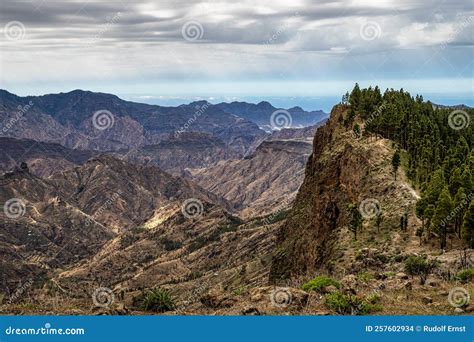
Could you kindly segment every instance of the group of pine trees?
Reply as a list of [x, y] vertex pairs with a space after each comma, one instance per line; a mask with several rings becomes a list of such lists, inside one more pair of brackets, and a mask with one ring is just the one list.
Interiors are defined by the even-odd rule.
[[[361, 135], [387, 138], [394, 141], [407, 158], [407, 176], [421, 191], [422, 198], [417, 202], [416, 214], [423, 222], [422, 231], [416, 232], [421, 238], [422, 234], [428, 239], [435, 237], [439, 238], [441, 249], [445, 249], [448, 234], [455, 234], [460, 238], [464, 239], [468, 247], [474, 248], [474, 122], [474, 109], [464, 107], [460, 112], [465, 123], [461, 128], [450, 125], [450, 116], [453, 112], [453, 108], [441, 108], [423, 100], [422, 96], [413, 97], [402, 89], [398, 91], [388, 88], [382, 96], [379, 87], [361, 89], [357, 83], [351, 93], [344, 95], [343, 102], [349, 105], [348, 115], [345, 121], [345, 125], [353, 125], [353, 120], [358, 114], [366, 123]], [[395, 178], [400, 162], [400, 153], [397, 149], [392, 161], [392, 165]]]

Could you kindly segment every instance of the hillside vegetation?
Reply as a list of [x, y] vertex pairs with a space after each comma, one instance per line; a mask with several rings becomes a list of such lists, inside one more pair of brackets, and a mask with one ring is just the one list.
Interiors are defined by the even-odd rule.
[[474, 248], [473, 218], [474, 212], [474, 200], [473, 196], [474, 184], [473, 172], [474, 168], [474, 132], [472, 122], [474, 112], [471, 108], [459, 109], [439, 108], [428, 101], [424, 101], [422, 96], [413, 97], [402, 89], [400, 91], [388, 90], [382, 95], [378, 87], [362, 89], [356, 84], [350, 95], [346, 94], [343, 99], [349, 106], [349, 115], [345, 122], [346, 125], [353, 125], [355, 132], [360, 131], [359, 125], [353, 122], [357, 114], [364, 120], [363, 134], [368, 137], [382, 137], [396, 142], [399, 149], [406, 153], [406, 175], [421, 191], [421, 198], [416, 207], [416, 214], [424, 223], [417, 235], [430, 239], [436, 236], [439, 240], [441, 249], [446, 249], [447, 234], [456, 234], [463, 238], [470, 248]]

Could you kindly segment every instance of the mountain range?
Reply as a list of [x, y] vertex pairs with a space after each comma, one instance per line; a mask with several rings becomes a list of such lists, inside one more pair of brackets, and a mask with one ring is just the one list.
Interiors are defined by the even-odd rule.
[[[420, 198], [426, 198], [426, 187], [413, 182], [413, 161], [397, 139], [416, 138], [421, 134], [392, 135], [396, 128], [374, 133], [370, 130], [404, 126], [390, 120], [409, 120], [419, 109], [422, 113], [417, 129], [430, 117], [441, 123], [447, 113], [397, 91], [386, 91], [386, 100], [394, 102], [390, 112], [381, 112], [380, 122], [364, 113], [377, 92], [372, 89], [363, 91], [365, 102], [336, 104], [328, 118], [320, 112], [303, 112], [300, 108], [278, 109], [263, 101], [257, 105], [237, 102], [214, 105], [202, 101], [172, 108], [128, 102], [113, 95], [80, 91], [34, 97], [19, 97], [1, 90], [0, 185], [0, 313], [21, 314], [147, 314], [151, 313], [256, 315], [261, 314], [364, 314], [380, 312], [387, 314], [445, 314], [454, 310], [446, 299], [453, 285], [472, 291], [472, 282], [464, 281], [472, 268], [470, 252], [454, 230], [449, 230], [448, 249], [441, 252], [432, 239], [441, 235], [424, 230], [428, 223], [419, 212]], [[466, 155], [472, 147], [472, 132], [469, 127], [464, 133], [455, 132], [444, 143], [460, 147], [453, 160], [442, 164], [449, 168], [462, 160], [467, 165], [474, 165]], [[411, 260], [434, 267], [421, 275], [407, 266]], [[413, 105], [410, 111], [394, 111], [398, 102]], [[400, 168], [394, 171], [393, 158], [402, 153]], [[289, 117], [293, 127], [274, 127]], [[460, 314], [473, 312], [473, 305], [463, 305]], [[105, 303], [98, 303], [97, 291], [104, 293]], [[452, 184], [471, 177], [467, 171]], [[145, 302], [158, 301], [151, 312]], [[444, 127], [439, 135], [452, 133]], [[284, 115], [276, 121], [273, 113]], [[17, 295], [24, 288], [28, 295]]]
[[[267, 135], [257, 125], [270, 125], [271, 114], [278, 109], [267, 103], [254, 104], [234, 102], [228, 105], [224, 103], [213, 105], [205, 101], [200, 101], [176, 107], [166, 107], [132, 102], [123, 100], [114, 95], [78, 90], [64, 93], [35, 96], [20, 97], [0, 89], [0, 135], [10, 137], [32, 139], [39, 141], [59, 143], [66, 147], [77, 149], [105, 151], [136, 148], [159, 143], [166, 140], [179, 138], [183, 133], [190, 132], [208, 133], [215, 139], [225, 144], [236, 153], [244, 154], [256, 146]], [[297, 125], [312, 125], [328, 116], [322, 112], [306, 112], [297, 108], [288, 110], [295, 116], [294, 120]]]

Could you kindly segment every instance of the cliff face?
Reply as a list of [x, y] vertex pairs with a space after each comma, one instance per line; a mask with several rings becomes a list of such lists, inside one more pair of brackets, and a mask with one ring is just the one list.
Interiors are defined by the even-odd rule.
[[388, 221], [393, 221], [394, 227], [400, 211], [402, 214], [406, 206], [415, 204], [416, 194], [401, 180], [395, 183], [390, 173], [390, 159], [394, 152], [388, 140], [359, 140], [354, 138], [351, 129], [344, 127], [343, 122], [346, 111], [345, 106], [336, 106], [332, 111], [331, 116], [326, 125], [318, 129], [314, 138], [312, 154], [307, 163], [304, 181], [297, 195], [294, 206], [279, 234], [270, 277], [271, 281], [276, 281], [302, 275], [314, 274], [316, 270], [324, 269], [331, 271], [338, 252], [341, 257], [341, 248], [346, 255], [349, 248], [341, 241], [352, 234], [346, 229], [349, 218], [347, 207], [349, 203], [359, 204], [368, 199], [377, 201], [385, 209], [393, 207], [386, 215]]
[[234, 205], [235, 209], [243, 219], [271, 213], [288, 207], [295, 196], [303, 180], [305, 163], [312, 149], [310, 141], [300, 140], [274, 140], [263, 142], [252, 155], [240, 160], [228, 160], [219, 162], [216, 166], [200, 169], [190, 170], [190, 179], [196, 182], [207, 190], [223, 197]]

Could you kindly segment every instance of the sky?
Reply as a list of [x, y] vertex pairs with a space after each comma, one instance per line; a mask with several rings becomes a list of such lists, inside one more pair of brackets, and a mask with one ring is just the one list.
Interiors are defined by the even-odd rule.
[[402, 88], [446, 104], [463, 103], [473, 105], [474, 17], [474, 2], [467, 0], [338, 0], [198, 1], [169, 0], [151, 1], [98, 1], [0, 0], [0, 87], [20, 95], [37, 95], [81, 89], [113, 93], [131, 100], [153, 103], [176, 103], [196, 99], [207, 99], [211, 101], [253, 99], [271, 99], [297, 105], [299, 101], [308, 109], [325, 108], [358, 81], [361, 86], [378, 85], [382, 88]]

